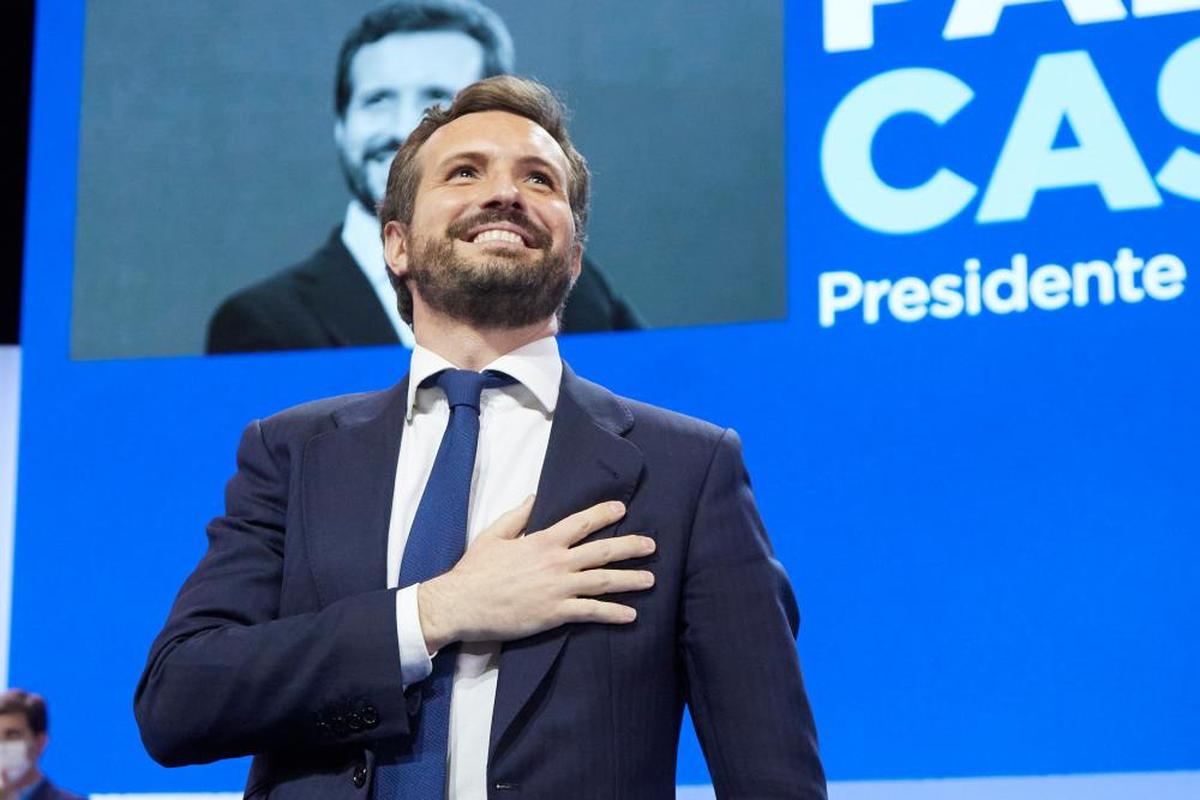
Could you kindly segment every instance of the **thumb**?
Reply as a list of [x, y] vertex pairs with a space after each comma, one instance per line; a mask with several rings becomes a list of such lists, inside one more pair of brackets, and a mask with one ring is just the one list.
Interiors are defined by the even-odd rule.
[[528, 522], [536, 495], [529, 495], [522, 503], [498, 517], [481, 535], [488, 535], [502, 539], [514, 539], [518, 537]]

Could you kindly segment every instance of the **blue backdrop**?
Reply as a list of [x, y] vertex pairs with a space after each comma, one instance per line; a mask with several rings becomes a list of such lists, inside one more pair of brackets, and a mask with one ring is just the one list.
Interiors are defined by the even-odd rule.
[[[735, 427], [742, 435], [762, 514], [798, 592], [803, 615], [800, 648], [831, 778], [847, 779], [1200, 769], [1200, 565], [1196, 343], [1200, 319], [1185, 273], [1200, 257], [1200, 12], [1156, 13], [1166, 2], [1090, 2], [1025, 4], [1004, 9], [990, 34], [986, 2], [857, 2], [796, 0], [785, 5], [789, 316], [781, 322], [572, 337], [562, 347], [575, 370], [626, 394]], [[32, 128], [11, 682], [43, 691], [52, 702], [53, 742], [44, 766], [64, 785], [95, 791], [232, 790], [242, 785], [245, 762], [169, 771], [153, 765], [141, 748], [130, 710], [134, 683], [175, 591], [203, 551], [203, 523], [218, 512], [240, 430], [248, 420], [313, 397], [390, 385], [403, 374], [408, 353], [400, 348], [227, 357], [75, 362], [68, 360], [83, 3], [61, 0], [39, 3]], [[679, 783], [708, 782], [698, 748], [689, 740], [680, 758]], [[980, 310], [971, 315], [969, 259], [978, 259]], [[1021, 253], [1029, 266], [990, 279]], [[772, 432], [779, 416], [794, 421], [786, 435]]]

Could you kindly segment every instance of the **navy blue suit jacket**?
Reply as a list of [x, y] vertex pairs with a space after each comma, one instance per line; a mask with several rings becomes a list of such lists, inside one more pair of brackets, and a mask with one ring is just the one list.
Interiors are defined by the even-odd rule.
[[[529, 529], [534, 532], [601, 500], [623, 500], [628, 516], [593, 537], [639, 532], [656, 537], [657, 553], [628, 563], [655, 572], [655, 588], [619, 598], [639, 611], [632, 625], [572, 624], [503, 645], [487, 766], [490, 799], [674, 798], [676, 748], [684, 702], [689, 704], [716, 789], [721, 798], [825, 798], [825, 786], [794, 640], [799, 615], [788, 580], [774, 557], [753, 501], [735, 433], [615, 395], [566, 369]], [[394, 591], [386, 589], [385, 558], [398, 451], [405, 414], [406, 382], [383, 392], [316, 401], [251, 424], [244, 433], [224, 513], [208, 526], [209, 550], [185, 584], [151, 652], [134, 703], [144, 743], [154, 759], [171, 766], [253, 754], [247, 797], [332, 799], [368, 798], [377, 741], [404, 741], [422, 686], [400, 691]]]
[[84, 796], [77, 795], [59, 788], [49, 781], [50, 780], [44, 777], [34, 788], [34, 790], [28, 800], [87, 800]]

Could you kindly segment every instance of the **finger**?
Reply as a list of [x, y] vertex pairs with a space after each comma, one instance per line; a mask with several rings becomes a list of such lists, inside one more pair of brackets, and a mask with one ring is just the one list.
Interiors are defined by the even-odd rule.
[[647, 590], [654, 585], [654, 576], [651, 572], [642, 570], [600, 569], [592, 569], [575, 575], [573, 581], [573, 591], [576, 596], [583, 597]]
[[577, 571], [586, 570], [629, 559], [648, 555], [654, 552], [656, 545], [654, 538], [638, 535], [625, 535], [581, 544], [571, 548], [569, 565]]
[[585, 598], [579, 598], [564, 601], [564, 622], [592, 622], [608, 624], [624, 624], [632, 622], [636, 619], [636, 611], [631, 607], [616, 603]]
[[515, 539], [525, 527], [531, 513], [535, 497], [531, 494], [519, 505], [504, 513], [494, 521], [482, 532], [479, 536], [491, 536], [503, 539]]
[[580, 541], [592, 533], [621, 519], [625, 513], [625, 505], [618, 501], [609, 501], [596, 504], [589, 508], [566, 517], [546, 530], [545, 533], [549, 535], [565, 546], [570, 546]]

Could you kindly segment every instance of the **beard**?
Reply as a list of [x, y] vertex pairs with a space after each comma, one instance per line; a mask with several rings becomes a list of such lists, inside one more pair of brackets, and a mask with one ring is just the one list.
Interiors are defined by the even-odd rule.
[[[485, 213], [451, 226], [444, 237], [416, 238], [409, 262], [408, 278], [425, 303], [433, 310], [479, 329], [511, 329], [529, 326], [561, 314], [573, 284], [569, 246], [554, 250], [548, 237], [519, 211]], [[470, 260], [455, 253], [454, 246], [459, 237], [475, 225], [508, 220], [535, 236], [533, 244], [541, 250], [540, 256], [531, 263], [506, 254], [496, 254], [484, 260]]]
[[382, 141], [369, 144], [364, 152], [357, 156], [353, 156], [340, 149], [338, 155], [338, 160], [349, 192], [372, 215], [376, 215], [378, 203], [383, 199], [384, 191], [378, 191], [373, 187], [370, 174], [372, 170], [382, 170], [385, 182], [387, 171], [402, 142], [391, 137]]

